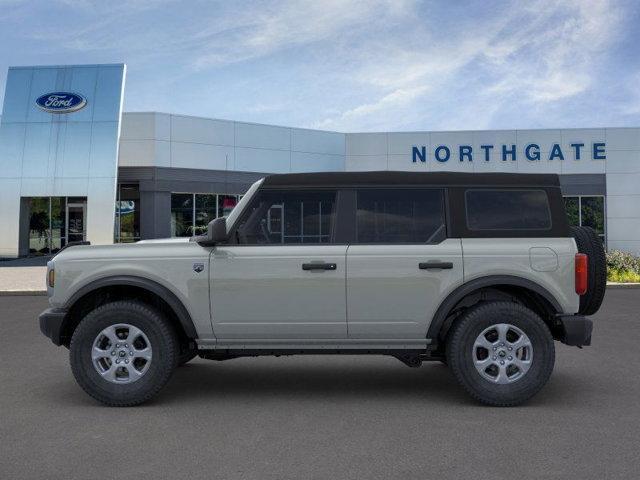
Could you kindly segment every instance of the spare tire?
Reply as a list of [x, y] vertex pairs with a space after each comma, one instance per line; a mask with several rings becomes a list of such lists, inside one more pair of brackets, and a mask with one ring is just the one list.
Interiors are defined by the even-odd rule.
[[580, 302], [579, 313], [585, 315], [594, 315], [599, 309], [603, 300], [606, 288], [606, 258], [603, 243], [596, 233], [592, 228], [583, 226], [584, 227], [571, 227], [571, 232], [577, 244], [578, 252], [588, 255], [588, 283], [587, 292], [580, 297]]

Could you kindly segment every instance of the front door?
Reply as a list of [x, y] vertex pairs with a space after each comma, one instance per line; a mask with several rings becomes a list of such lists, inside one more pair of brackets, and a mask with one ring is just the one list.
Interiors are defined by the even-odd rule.
[[345, 285], [346, 279], [346, 245], [337, 245], [333, 242], [336, 204], [336, 192], [332, 190], [289, 191], [285, 190], [261, 190], [256, 196], [233, 228], [230, 244], [216, 246], [211, 253], [211, 309], [215, 335], [219, 339], [243, 339], [254, 340], [300, 339], [303, 343], [312, 340], [347, 338]]
[[364, 189], [357, 192], [356, 238], [347, 253], [347, 292], [349, 337], [355, 339], [425, 339], [429, 323], [439, 304], [445, 296], [463, 281], [462, 251], [460, 239], [447, 239], [443, 189]]
[[86, 203], [82, 202], [83, 203], [67, 203], [66, 214], [66, 239], [68, 243], [84, 241], [86, 238]]

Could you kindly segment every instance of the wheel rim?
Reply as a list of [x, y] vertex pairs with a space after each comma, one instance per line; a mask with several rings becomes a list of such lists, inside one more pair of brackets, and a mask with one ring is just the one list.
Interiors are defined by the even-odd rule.
[[152, 349], [150, 341], [144, 332], [139, 328], [129, 324], [122, 323], [112, 325], [101, 331], [94, 340], [92, 347], [92, 358], [93, 366], [101, 377], [110, 382], [119, 384], [132, 383], [140, 379], [149, 369], [152, 359]]
[[510, 324], [501, 323], [490, 326], [481, 332], [476, 339], [473, 346], [472, 356], [475, 368], [484, 379], [496, 384], [506, 384], [516, 382], [526, 375], [532, 364], [533, 354], [533, 348], [530, 339], [521, 329]]

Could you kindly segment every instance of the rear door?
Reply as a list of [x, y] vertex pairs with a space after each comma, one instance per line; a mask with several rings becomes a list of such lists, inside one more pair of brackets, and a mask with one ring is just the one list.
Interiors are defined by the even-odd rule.
[[425, 339], [428, 326], [435, 311], [445, 296], [463, 282], [462, 252], [460, 239], [448, 239], [444, 190], [436, 188], [409, 188], [405, 189], [367, 188], [356, 191], [356, 223], [355, 240], [349, 247], [347, 253], [347, 317], [350, 338], [391, 339]]

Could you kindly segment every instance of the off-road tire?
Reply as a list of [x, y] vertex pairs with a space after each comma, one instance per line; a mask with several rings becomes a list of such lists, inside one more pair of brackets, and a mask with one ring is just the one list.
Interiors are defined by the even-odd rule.
[[[163, 315], [149, 305], [135, 301], [117, 301], [100, 306], [89, 313], [79, 324], [72, 336], [70, 347], [70, 361], [73, 374], [80, 387], [89, 395], [105, 405], [123, 407], [137, 405], [147, 401], [157, 394], [167, 383], [175, 367], [178, 348], [177, 339], [173, 328]], [[112, 325], [126, 322], [142, 330], [149, 339], [152, 349], [153, 356], [147, 372], [135, 382], [124, 384], [112, 383], [102, 378], [95, 368], [91, 356], [93, 342], [102, 330]]]
[[181, 345], [179, 352], [177, 356], [177, 366], [179, 367], [184, 365], [192, 360], [198, 356], [197, 348], [192, 348], [188, 345]]
[[[447, 337], [446, 352], [448, 367], [457, 380], [470, 395], [481, 403], [492, 406], [514, 406], [522, 403], [534, 396], [547, 382], [553, 370], [555, 359], [554, 343], [550, 330], [537, 314], [520, 304], [513, 302], [489, 302], [474, 306], [462, 315], [453, 325]], [[512, 383], [504, 384], [493, 383], [482, 377], [474, 365], [473, 360], [474, 341], [486, 328], [499, 323], [511, 324], [525, 333], [533, 345], [533, 354], [530, 367], [526, 374]]]
[[606, 281], [607, 273], [606, 256], [602, 242], [594, 230], [589, 227], [571, 227], [571, 232], [575, 240], [579, 252], [588, 255], [588, 284], [587, 291], [584, 295], [580, 296], [580, 302], [579, 313], [586, 315], [593, 315], [598, 311], [603, 301], [606, 289]]

